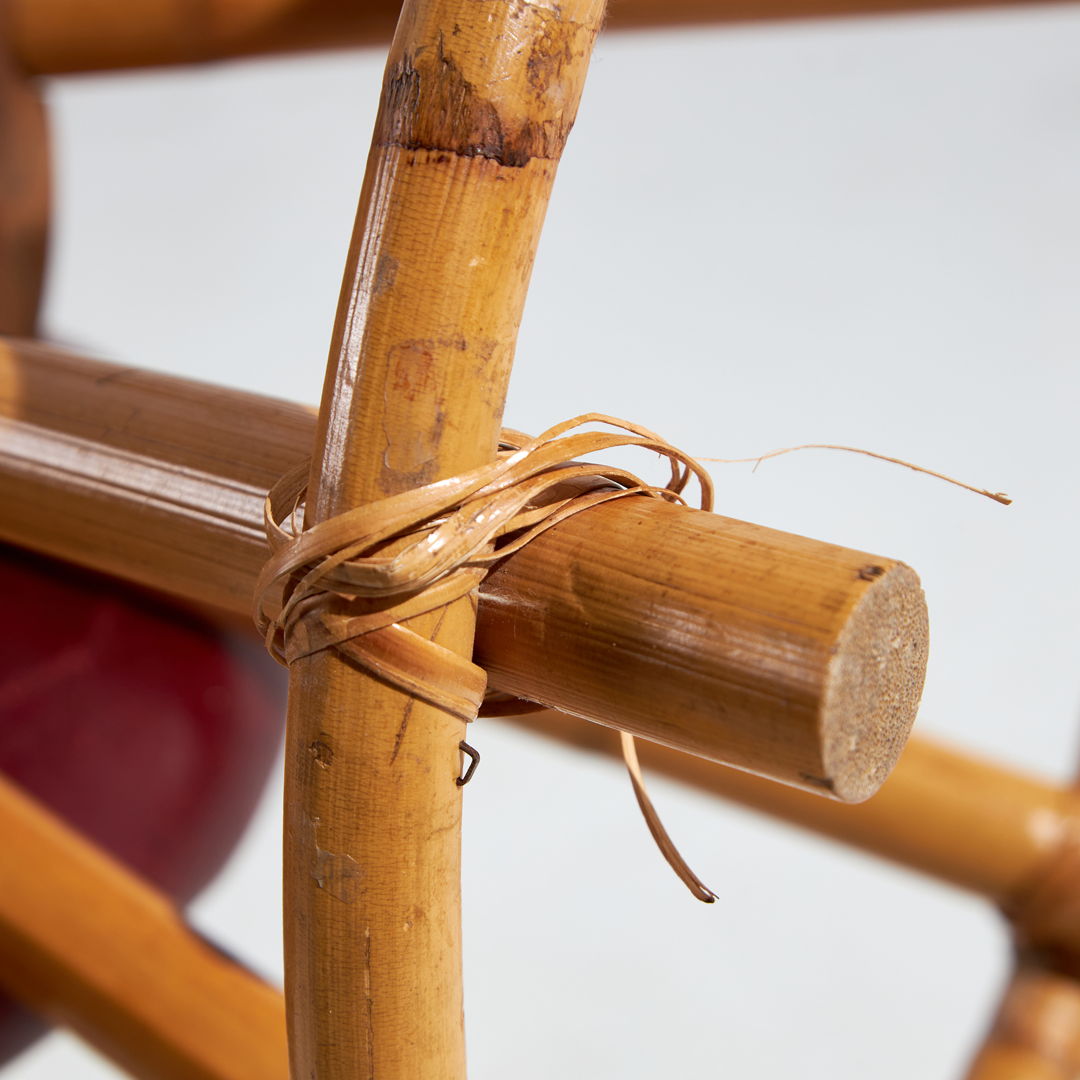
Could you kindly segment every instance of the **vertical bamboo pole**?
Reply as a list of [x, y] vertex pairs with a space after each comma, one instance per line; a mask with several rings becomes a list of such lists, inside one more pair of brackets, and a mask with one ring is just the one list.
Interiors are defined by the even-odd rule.
[[[313, 463], [309, 521], [482, 464], [494, 451], [522, 305], [558, 156], [572, 124], [603, 1], [523, 2], [519, 0], [418, 0], [406, 3], [391, 51], [331, 348]], [[285, 834], [285, 936], [290, 1057], [294, 1078], [428, 1080], [464, 1076], [460, 935], [460, 721], [356, 670], [329, 651], [293, 663], [290, 686]], [[475, 608], [466, 600], [409, 625], [466, 656], [471, 650]]]
[[0, 0], [0, 333], [21, 336], [32, 336], [36, 329], [45, 264], [49, 202], [48, 144], [44, 110], [41, 100], [21, 71], [12, 50], [10, 28], [12, 13], [9, 0]]

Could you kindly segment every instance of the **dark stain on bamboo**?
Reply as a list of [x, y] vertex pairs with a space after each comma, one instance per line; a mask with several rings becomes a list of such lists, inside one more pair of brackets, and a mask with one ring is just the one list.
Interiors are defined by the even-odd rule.
[[[539, 122], [506, 117], [466, 79], [447, 50], [442, 35], [434, 49], [422, 48], [404, 55], [387, 69], [375, 139], [377, 145], [418, 151], [447, 152], [464, 157], [482, 157], [507, 167], [522, 168], [533, 158], [558, 159], [572, 126], [572, 119]], [[573, 59], [572, 37], [581, 28], [552, 19], [547, 32], [534, 46], [528, 61], [528, 81], [539, 96], [557, 79], [564, 64]]]

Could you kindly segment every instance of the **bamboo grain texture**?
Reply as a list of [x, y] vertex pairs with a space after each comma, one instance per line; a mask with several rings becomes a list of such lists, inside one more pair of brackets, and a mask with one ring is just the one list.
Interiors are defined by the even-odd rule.
[[[305, 520], [314, 525], [340, 512], [484, 464], [494, 455], [521, 310], [556, 166], [573, 119], [603, 7], [593, 0], [550, 5], [509, 0], [411, 0], [404, 6], [387, 62], [383, 92], [344, 278], [315, 440]], [[461, 961], [459, 748], [465, 724], [455, 717], [354, 667], [329, 648], [291, 663], [286, 750], [285, 869], [286, 1002], [291, 1066], [296, 1077], [451, 1080], [465, 1075]], [[472, 652], [476, 604], [469, 596], [401, 625], [468, 659]]]
[[[914, 716], [925, 660], [925, 614], [917, 585], [895, 561], [647, 499], [624, 499], [570, 518], [504, 562], [481, 587], [476, 655], [495, 687], [635, 734], [844, 799], [868, 794], [884, 780]], [[0, 350], [0, 494], [9, 510], [0, 523], [0, 537], [244, 617], [265, 548], [260, 524], [263, 495], [276, 478], [310, 453], [314, 421], [310, 410], [254, 395], [82, 359], [42, 345], [8, 341]], [[913, 617], [903, 651], [889, 653], [902, 620], [872, 598], [900, 585], [899, 606]], [[844, 686], [863, 687], [861, 709]], [[829, 738], [841, 756], [825, 760]], [[861, 711], [858, 732], [844, 731]]]

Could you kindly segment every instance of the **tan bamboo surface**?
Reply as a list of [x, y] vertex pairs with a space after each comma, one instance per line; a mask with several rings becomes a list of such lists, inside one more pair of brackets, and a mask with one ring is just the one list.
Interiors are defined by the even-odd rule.
[[[570, 518], [508, 559], [482, 586], [476, 654], [496, 687], [655, 740], [848, 799], [870, 794], [886, 776], [913, 719], [925, 661], [925, 612], [915, 576], [895, 562], [641, 497], [613, 502]], [[260, 519], [263, 494], [276, 478], [311, 450], [313, 419], [309, 410], [253, 395], [89, 361], [34, 343], [0, 342], [0, 494], [5, 506], [0, 537], [197, 601], [246, 614], [264, 547]]]
[[1073, 1080], [1080, 1075], [1080, 985], [1073, 976], [1054, 972], [1029, 959], [1022, 959], [1006, 990], [986, 1041], [973, 1062], [966, 1080]]
[[242, 969], [190, 930], [168, 900], [4, 779], [0, 782], [0, 986], [55, 1022], [70, 1027], [129, 1072], [146, 1080], [288, 1080], [283, 1001], [278, 991]]
[[[315, 440], [306, 522], [316, 524], [350, 508], [483, 465], [494, 458], [518, 325], [555, 170], [573, 121], [603, 9], [602, 0], [569, 0], [553, 5], [512, 0], [407, 0], [389, 53], [382, 97], [346, 269]], [[350, 665], [331, 648], [292, 662], [286, 746], [285, 873], [286, 998], [291, 1067], [296, 1078], [407, 1080], [465, 1077], [460, 906], [461, 720]], [[471, 657], [476, 604], [468, 596], [404, 625], [466, 658]]]
[[12, 51], [10, 0], [0, 0], [0, 334], [33, 335], [37, 324], [45, 264], [49, 213], [49, 158], [45, 112], [39, 96], [22, 71]]
[[[374, 44], [390, 39], [400, 5], [397, 0], [11, 0], [16, 16], [14, 45], [23, 63], [35, 73], [50, 74], [198, 62], [271, 53]], [[621, 0], [611, 8], [608, 25], [615, 30], [767, 19], [787, 19], [820, 16], [856, 16], [1013, 5], [1024, 0]]]

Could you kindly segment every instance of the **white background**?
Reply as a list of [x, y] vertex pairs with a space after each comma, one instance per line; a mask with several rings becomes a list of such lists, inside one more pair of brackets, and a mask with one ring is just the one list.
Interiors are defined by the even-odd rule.
[[[918, 728], [1065, 781], [1073, 772], [1080, 695], [1075, 446], [1080, 332], [1080, 6], [603, 36], [553, 200], [520, 340], [506, 420], [527, 431], [592, 408], [633, 417], [698, 455], [739, 456], [805, 441], [849, 442], [921, 462], [1016, 496], [1009, 510], [882, 463], [813, 451], [762, 465], [717, 467], [722, 512], [908, 561], [922, 574], [931, 612], [933, 657]], [[1005, 933], [982, 901], [655, 779], [652, 793], [674, 838], [721, 900], [710, 908], [691, 900], [655, 853], [620, 768], [480, 722], [470, 736], [485, 758], [465, 801], [466, 1012], [472, 1080], [705, 1076], [944, 1080], [960, 1076], [1008, 968]], [[381, 76], [382, 57], [372, 51], [145, 75], [61, 80], [49, 88], [57, 141], [58, 205], [47, 323], [53, 336], [110, 358], [315, 402]], [[274, 784], [238, 856], [192, 910], [195, 923], [271, 977], [280, 978], [278, 785]], [[57, 1035], [6, 1069], [11, 1080], [99, 1080], [116, 1074], [72, 1039]]]

